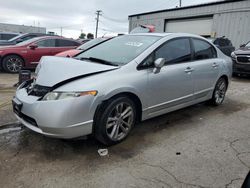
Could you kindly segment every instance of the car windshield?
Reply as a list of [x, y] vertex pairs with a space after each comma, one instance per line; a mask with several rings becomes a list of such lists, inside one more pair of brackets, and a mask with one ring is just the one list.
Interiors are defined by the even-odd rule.
[[20, 38], [20, 37], [24, 36], [24, 34], [22, 35], [18, 35], [15, 37], [8, 40], [10, 42], [16, 41], [15, 40]]
[[123, 65], [128, 63], [138, 56], [139, 55], [146, 49], [162, 37], [157, 36], [137, 35], [126, 35], [118, 37], [117, 37], [100, 44], [82, 53], [74, 58], [86, 60], [84, 59], [95, 60], [99, 60], [100, 63], [107, 63], [108, 62], [117, 65]]
[[76, 49], [80, 50], [86, 50], [102, 42], [106, 40], [108, 40], [108, 38], [98, 38], [91, 40], [83, 44]]
[[246, 45], [246, 47], [250, 47], [250, 43], [249, 41]]
[[37, 40], [36, 36], [35, 38], [32, 38], [24, 41], [16, 44], [16, 46], [21, 46], [26, 45], [33, 42], [37, 41]]

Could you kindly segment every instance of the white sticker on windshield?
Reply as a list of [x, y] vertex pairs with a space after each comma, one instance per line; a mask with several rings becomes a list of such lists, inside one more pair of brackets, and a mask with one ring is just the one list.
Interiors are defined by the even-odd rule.
[[139, 47], [143, 45], [143, 43], [137, 42], [127, 42], [125, 45], [137, 47]]

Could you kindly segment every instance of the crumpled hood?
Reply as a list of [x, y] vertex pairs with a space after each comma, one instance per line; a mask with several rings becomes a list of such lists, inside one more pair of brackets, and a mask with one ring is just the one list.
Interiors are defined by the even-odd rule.
[[119, 67], [110, 66], [108, 65], [104, 65], [92, 62], [78, 60], [71, 58], [58, 57], [48, 56], [44, 56], [41, 60], [38, 66], [39, 71], [36, 77], [36, 84], [43, 86], [52, 87], [61, 83], [76, 79], [82, 77], [107, 71], [112, 70], [118, 69]]

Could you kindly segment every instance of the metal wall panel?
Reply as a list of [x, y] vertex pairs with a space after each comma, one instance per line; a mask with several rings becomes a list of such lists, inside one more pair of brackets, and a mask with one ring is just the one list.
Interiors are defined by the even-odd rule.
[[141, 24], [152, 24], [156, 26], [156, 32], [164, 32], [165, 24], [165, 20], [196, 17], [200, 17], [204, 16], [213, 15], [213, 20], [212, 33], [216, 34], [217, 37], [224, 36], [230, 38], [234, 45], [237, 47], [241, 44], [246, 42], [250, 40], [250, 0], [242, 1], [221, 4], [215, 5], [210, 5], [199, 7], [195, 7], [187, 9], [179, 9], [171, 11], [160, 12], [156, 13], [141, 15], [129, 17], [129, 31]]

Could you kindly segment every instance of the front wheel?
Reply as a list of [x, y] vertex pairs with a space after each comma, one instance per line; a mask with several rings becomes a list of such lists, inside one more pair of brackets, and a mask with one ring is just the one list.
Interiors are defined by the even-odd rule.
[[136, 108], [134, 103], [131, 99], [122, 96], [108, 101], [101, 107], [95, 118], [95, 122], [94, 129], [95, 138], [101, 142], [106, 145], [113, 145], [118, 143], [124, 140], [129, 134], [134, 126], [136, 119]]
[[225, 98], [226, 93], [228, 85], [226, 80], [225, 78], [221, 78], [217, 81], [213, 94], [213, 96], [210, 102], [215, 106], [218, 106], [222, 104]]
[[11, 55], [7, 56], [3, 59], [2, 64], [4, 71], [11, 73], [18, 73], [21, 69], [23, 65], [24, 62], [22, 58], [16, 55]]

